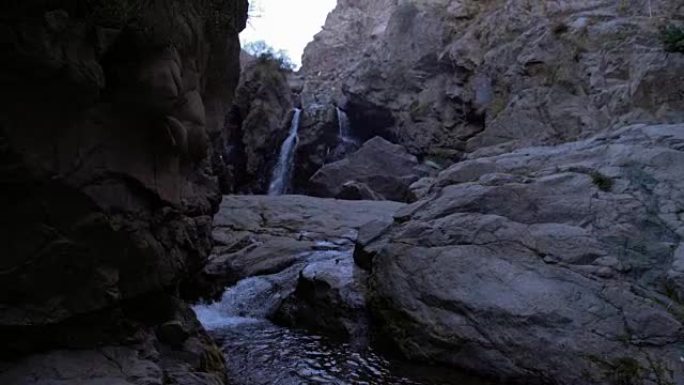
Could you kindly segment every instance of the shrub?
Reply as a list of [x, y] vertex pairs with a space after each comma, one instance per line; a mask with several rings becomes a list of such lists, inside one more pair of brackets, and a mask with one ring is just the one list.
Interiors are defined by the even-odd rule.
[[602, 191], [607, 192], [611, 190], [613, 186], [613, 180], [597, 171], [593, 171], [590, 175], [594, 184]]
[[673, 25], [669, 25], [662, 30], [661, 35], [661, 39], [667, 52], [675, 52], [684, 53], [684, 28]]
[[243, 48], [246, 52], [255, 57], [262, 63], [274, 63], [281, 69], [289, 71], [293, 71], [296, 66], [285, 50], [280, 50], [276, 51], [273, 47], [269, 46], [264, 40], [247, 43]]

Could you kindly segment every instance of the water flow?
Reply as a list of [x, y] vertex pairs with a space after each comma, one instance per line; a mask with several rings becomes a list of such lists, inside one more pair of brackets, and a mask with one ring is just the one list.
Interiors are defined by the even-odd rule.
[[[481, 381], [446, 370], [409, 364], [405, 362], [389, 360], [370, 348], [362, 349], [345, 343], [308, 333], [302, 330], [289, 329], [270, 322], [267, 317], [275, 313], [283, 300], [293, 291], [303, 265], [296, 264], [281, 272], [263, 276], [246, 278], [226, 290], [220, 302], [193, 306], [198, 318], [221, 348], [226, 357], [226, 366], [230, 384], [238, 385], [299, 385], [303, 384], [342, 385], [488, 385]], [[351, 260], [352, 248], [342, 250], [324, 250], [314, 252], [306, 257], [308, 262], [337, 260], [343, 258]]]
[[352, 138], [350, 130], [350, 124], [349, 119], [346, 113], [338, 107], [336, 109], [337, 113], [338, 123], [338, 135], [341, 142], [346, 143], [356, 144], [356, 141]]
[[288, 136], [282, 145], [278, 161], [273, 171], [271, 181], [269, 187], [268, 195], [281, 195], [285, 193], [289, 185], [290, 180], [293, 167], [295, 152], [298, 141], [298, 132], [301, 113], [301, 109], [295, 109], [294, 112]]

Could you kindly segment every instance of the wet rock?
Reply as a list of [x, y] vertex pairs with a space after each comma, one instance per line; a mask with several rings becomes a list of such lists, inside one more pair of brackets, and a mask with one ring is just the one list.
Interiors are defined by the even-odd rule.
[[273, 318], [278, 322], [293, 327], [303, 328], [353, 342], [358, 345], [363, 346], [367, 345], [369, 322], [365, 298], [367, 273], [354, 266], [353, 260], [347, 256], [307, 265], [300, 273], [296, 288], [292, 294], [286, 298]]
[[315, 195], [323, 197], [340, 197], [345, 195], [350, 198], [350, 189], [354, 188], [359, 196], [403, 202], [409, 202], [415, 199], [409, 188], [410, 185], [424, 175], [426, 170], [420, 169], [417, 158], [407, 153], [403, 147], [389, 142], [382, 138], [376, 137], [367, 142], [356, 152], [339, 161], [325, 165], [312, 176], [310, 182], [310, 190]]
[[683, 327], [677, 289], [681, 238], [684, 234], [682, 173], [684, 126], [680, 125], [636, 125], [598, 135], [589, 139], [553, 147], [531, 147], [496, 156], [467, 160], [441, 172], [426, 197], [397, 211], [394, 222], [387, 230], [371, 229], [360, 246], [371, 261], [370, 303], [387, 337], [408, 357], [455, 366], [503, 380], [559, 384], [610, 383], [629, 374], [629, 381], [647, 384], [684, 382], [684, 372], [681, 361]]
[[218, 244], [204, 272], [205, 278], [210, 281], [219, 280], [221, 289], [243, 278], [259, 275], [276, 273], [296, 264], [307, 263], [311, 258], [326, 252], [352, 248], [359, 228], [365, 223], [379, 219], [390, 220], [394, 212], [404, 205], [400, 203], [380, 201], [348, 201], [291, 195], [293, 196], [225, 196], [214, 222], [214, 237]]

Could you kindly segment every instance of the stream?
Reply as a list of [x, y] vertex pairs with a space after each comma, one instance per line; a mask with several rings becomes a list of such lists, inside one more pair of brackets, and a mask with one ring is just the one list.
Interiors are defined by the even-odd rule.
[[351, 249], [315, 251], [301, 257], [301, 262], [275, 274], [246, 278], [226, 290], [220, 302], [193, 306], [198, 318], [225, 353], [229, 383], [239, 385], [357, 384], [380, 385], [486, 385], [482, 381], [449, 370], [415, 365], [387, 359], [370, 348], [361, 348], [306, 332], [276, 325], [266, 318], [277, 309], [285, 294], [293, 289], [301, 269], [308, 264], [336, 258], [351, 258]]

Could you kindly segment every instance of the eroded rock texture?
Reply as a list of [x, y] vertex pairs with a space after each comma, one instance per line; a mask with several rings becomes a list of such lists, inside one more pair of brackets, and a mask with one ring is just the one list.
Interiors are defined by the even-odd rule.
[[255, 58], [243, 53], [243, 71], [229, 118], [228, 127], [228, 140], [224, 161], [231, 170], [232, 178], [221, 187], [224, 193], [238, 192], [243, 193], [267, 193], [271, 172], [277, 161], [280, 147], [288, 133], [295, 99], [287, 79], [293, 75], [280, 68], [278, 61]]
[[[2, 259], [0, 263], [0, 332], [4, 354], [13, 357], [39, 349], [85, 347], [120, 342], [157, 323], [173, 319], [175, 305], [168, 305], [168, 314], [146, 308], [166, 297], [175, 302], [174, 287], [192, 272], [200, 270], [211, 247], [211, 222], [220, 198], [216, 176], [224, 170], [216, 150], [222, 147], [225, 117], [239, 74], [239, 43], [236, 35], [245, 25], [247, 1], [71, 1], [14, 1], [2, 6], [0, 49], [3, 59], [0, 64], [0, 102], [3, 106], [0, 118], [0, 195]], [[147, 383], [138, 378], [131, 383]]]
[[683, 158], [684, 124], [631, 126], [555, 147], [530, 147], [492, 157], [475, 157], [442, 171], [423, 199], [398, 211], [393, 224], [381, 223], [361, 231], [356, 259], [371, 271], [370, 286], [371, 305], [387, 336], [408, 357], [456, 366], [497, 378], [544, 384], [676, 384], [684, 382], [684, 368], [681, 361], [684, 350], [681, 253], [684, 233]]
[[412, 153], [448, 163], [459, 159], [464, 152], [483, 151], [498, 153], [533, 144], [555, 144], [587, 137], [607, 127], [643, 122], [679, 122], [682, 118], [684, 55], [666, 52], [660, 39], [660, 28], [681, 18], [684, 13], [682, 2], [668, 0], [618, 1], [578, 0], [538, 1], [499, 0], [486, 2], [471, 0], [404, 1], [388, 0], [370, 2], [343, 0], [328, 18], [324, 29], [306, 49], [302, 73], [305, 78], [301, 104], [337, 104], [345, 107], [358, 136], [364, 140], [377, 135], [406, 146]]

